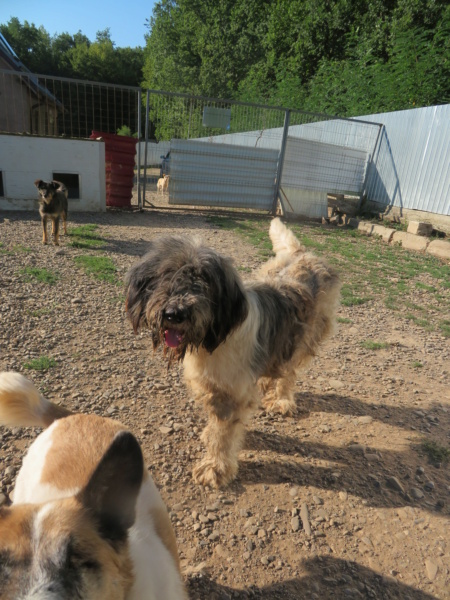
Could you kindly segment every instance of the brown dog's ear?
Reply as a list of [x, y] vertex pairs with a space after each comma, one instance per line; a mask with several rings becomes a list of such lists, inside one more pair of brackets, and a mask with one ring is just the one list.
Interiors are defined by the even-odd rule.
[[137, 497], [142, 484], [144, 464], [142, 452], [139, 444], [133, 434], [127, 431], [121, 431], [117, 434], [92, 475], [85, 489], [78, 494], [78, 498], [87, 509], [92, 511], [98, 520], [100, 535], [112, 542], [119, 542], [125, 539], [129, 528], [134, 524]]
[[43, 182], [44, 184], [43, 180], [39, 179], [37, 179], [36, 181], [35, 179], [34, 185], [38, 188], [42, 187]]

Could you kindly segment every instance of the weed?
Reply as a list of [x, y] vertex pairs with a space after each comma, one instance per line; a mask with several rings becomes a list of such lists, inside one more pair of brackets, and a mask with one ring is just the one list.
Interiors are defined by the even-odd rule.
[[79, 256], [74, 259], [77, 264], [83, 268], [90, 275], [101, 281], [106, 281], [110, 283], [117, 284], [119, 283], [116, 275], [116, 268], [112, 260], [108, 257], [100, 256], [87, 255], [85, 256]]
[[426, 453], [431, 463], [446, 463], [450, 458], [450, 448], [442, 445], [432, 440], [423, 440], [421, 446], [422, 450]]
[[413, 368], [422, 368], [423, 366], [423, 364], [419, 361], [414, 361], [412, 364]]
[[337, 320], [338, 323], [347, 324], [351, 324], [353, 321], [351, 319], [340, 317], [338, 317]]
[[56, 366], [57, 362], [52, 358], [45, 356], [41, 356], [41, 357], [34, 359], [24, 363], [24, 368], [34, 370], [43, 371]]
[[361, 342], [361, 346], [366, 349], [371, 350], [376, 350], [385, 349], [389, 347], [389, 344], [385, 342], [375, 342], [370, 340], [366, 340], [366, 341]]
[[440, 328], [442, 332], [445, 337], [450, 337], [450, 320], [443, 320], [439, 325]]
[[26, 267], [20, 270], [21, 275], [23, 275], [26, 281], [30, 281], [34, 280], [51, 285], [53, 285], [58, 281], [59, 277], [58, 273], [54, 273], [45, 268], [30, 267]]

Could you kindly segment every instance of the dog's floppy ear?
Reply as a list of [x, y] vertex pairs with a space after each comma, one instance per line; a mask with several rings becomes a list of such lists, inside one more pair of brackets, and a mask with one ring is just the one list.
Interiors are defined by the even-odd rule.
[[238, 274], [229, 260], [217, 254], [208, 262], [208, 270], [205, 277], [208, 281], [212, 304], [214, 308], [211, 322], [202, 343], [205, 349], [211, 353], [227, 338], [230, 333], [246, 319], [248, 312], [248, 303], [243, 285]]
[[125, 540], [128, 530], [134, 523], [137, 497], [142, 483], [144, 464], [141, 448], [133, 434], [127, 431], [120, 431], [115, 437], [91, 477], [87, 485], [78, 495], [82, 504], [93, 513], [98, 521], [100, 534], [105, 538], [113, 542]]
[[38, 180], [35, 180], [34, 185], [39, 189], [41, 187], [43, 187], [44, 181], [40, 179], [36, 179]]
[[159, 264], [158, 256], [154, 255], [150, 261], [148, 252], [141, 260], [130, 268], [125, 276], [126, 296], [125, 308], [132, 325], [135, 333], [138, 331], [145, 313], [147, 302], [153, 290], [157, 287], [158, 283], [157, 264]]

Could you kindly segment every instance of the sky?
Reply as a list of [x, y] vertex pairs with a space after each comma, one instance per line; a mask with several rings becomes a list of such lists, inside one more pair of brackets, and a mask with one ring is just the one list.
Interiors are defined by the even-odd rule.
[[33, 24], [37, 27], [43, 26], [50, 35], [65, 33], [74, 34], [81, 30], [91, 41], [95, 40], [97, 32], [110, 27], [110, 37], [117, 47], [130, 47], [145, 46], [144, 34], [149, 30], [145, 27], [146, 19], [150, 19], [155, 1], [151, 0], [72, 0], [68, 2], [64, 0], [0, 0], [0, 24], [5, 24], [13, 17], [17, 17], [22, 24], [26, 21]]

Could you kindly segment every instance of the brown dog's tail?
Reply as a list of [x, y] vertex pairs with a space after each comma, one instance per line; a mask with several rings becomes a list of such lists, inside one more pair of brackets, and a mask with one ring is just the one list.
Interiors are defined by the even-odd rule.
[[2, 372], [0, 375], [0, 424], [8, 426], [31, 426], [48, 427], [51, 423], [57, 419], [65, 417], [72, 413], [68, 410], [54, 404], [44, 398], [32, 382], [27, 379], [17, 372]]

